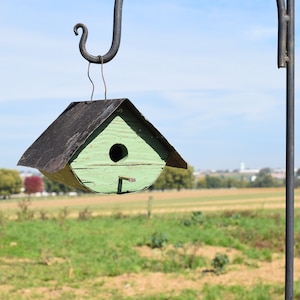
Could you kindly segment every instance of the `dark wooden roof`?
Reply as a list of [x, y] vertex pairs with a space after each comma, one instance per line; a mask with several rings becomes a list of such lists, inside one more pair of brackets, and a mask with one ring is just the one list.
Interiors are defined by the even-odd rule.
[[120, 99], [104, 100], [76, 102], [72, 102], [65, 110], [41, 135], [25, 152], [18, 162], [18, 165], [26, 166], [36, 168], [50, 173], [54, 173], [64, 168], [70, 159], [79, 148], [98, 127], [121, 106], [126, 105], [141, 121], [166, 148], [169, 152], [169, 156], [166, 165], [181, 168], [187, 168], [187, 164], [183, 159], [156, 128], [148, 121], [144, 117], [128, 99], [124, 98]]

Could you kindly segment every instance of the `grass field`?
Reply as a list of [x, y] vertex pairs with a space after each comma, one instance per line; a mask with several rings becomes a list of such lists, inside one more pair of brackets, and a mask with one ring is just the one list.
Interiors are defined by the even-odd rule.
[[[202, 190], [162, 192], [148, 192], [115, 196], [87, 195], [76, 198], [34, 199], [29, 202], [15, 199], [0, 202], [0, 299], [165, 299], [259, 299], [283, 299], [284, 289], [284, 270], [285, 194], [283, 189], [246, 189], [244, 190]], [[300, 227], [299, 192], [295, 190], [295, 299], [300, 299]]]

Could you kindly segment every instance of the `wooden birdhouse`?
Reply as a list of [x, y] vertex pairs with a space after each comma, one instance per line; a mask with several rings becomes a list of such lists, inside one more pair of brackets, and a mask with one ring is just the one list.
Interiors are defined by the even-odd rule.
[[20, 165], [36, 168], [47, 177], [54, 180], [82, 190], [104, 193], [122, 193], [142, 190], [152, 185], [166, 165], [181, 168], [187, 168], [187, 164], [156, 128], [148, 121], [144, 117], [128, 99], [119, 99], [76, 102], [71, 103], [65, 110], [24, 153], [18, 163]]

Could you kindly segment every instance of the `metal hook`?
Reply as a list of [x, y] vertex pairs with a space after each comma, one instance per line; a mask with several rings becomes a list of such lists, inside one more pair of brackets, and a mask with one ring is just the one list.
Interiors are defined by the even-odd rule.
[[278, 20], [278, 64], [277, 62], [278, 68], [285, 68], [287, 63], [289, 59], [287, 51], [287, 33], [288, 29], [287, 29], [290, 18], [287, 13], [284, 0], [277, 0]]
[[79, 44], [80, 53], [81, 53], [83, 57], [91, 63], [101, 64], [102, 63], [106, 63], [113, 59], [117, 53], [120, 45], [121, 35], [122, 12], [122, 8], [123, 0], [115, 0], [114, 13], [113, 39], [111, 46], [109, 50], [105, 55], [101, 56], [95, 56], [88, 53], [86, 49], [86, 43], [88, 35], [88, 31], [87, 27], [83, 24], [79, 23], [74, 26], [74, 31], [75, 35], [78, 35], [78, 28], [82, 28], [82, 35]]

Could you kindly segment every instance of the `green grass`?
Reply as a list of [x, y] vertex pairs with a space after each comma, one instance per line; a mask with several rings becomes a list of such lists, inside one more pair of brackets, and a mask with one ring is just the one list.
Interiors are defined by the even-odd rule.
[[[274, 210], [237, 211], [216, 213], [175, 213], [155, 215], [148, 219], [145, 215], [128, 216], [118, 212], [111, 216], [93, 217], [85, 210], [86, 218], [68, 218], [67, 210], [62, 210], [57, 215], [44, 220], [20, 218], [20, 220], [9, 220], [4, 214], [0, 214], [0, 299], [28, 299], [23, 294], [24, 290], [31, 289], [32, 299], [44, 299], [39, 289], [56, 290], [58, 294], [57, 299], [99, 299], [99, 293], [103, 293], [103, 283], [98, 279], [107, 276], [112, 277], [131, 273], [144, 274], [155, 272], [186, 276], [200, 269], [211, 269], [211, 262], [207, 258], [195, 255], [192, 250], [205, 245], [221, 246], [240, 250], [243, 257], [238, 257], [228, 264], [244, 264], [247, 260], [262, 261], [271, 261], [273, 253], [283, 253], [284, 245], [284, 211]], [[190, 289], [179, 292], [169, 292], [161, 293], [153, 291], [148, 295], [125, 298], [118, 289], [109, 291], [110, 299], [249, 299], [279, 299], [283, 294], [283, 287], [262, 284], [249, 288], [238, 286], [223, 286], [208, 284], [199, 290]], [[296, 209], [295, 218], [295, 241], [296, 249], [300, 249], [300, 211]], [[158, 255], [151, 257], [145, 257], [139, 254], [137, 248], [142, 246], [152, 248]], [[296, 283], [296, 295], [300, 295], [300, 284]], [[77, 295], [80, 290], [84, 290], [84, 296]], [[8, 291], [2, 290], [1, 286], [8, 286]]]

